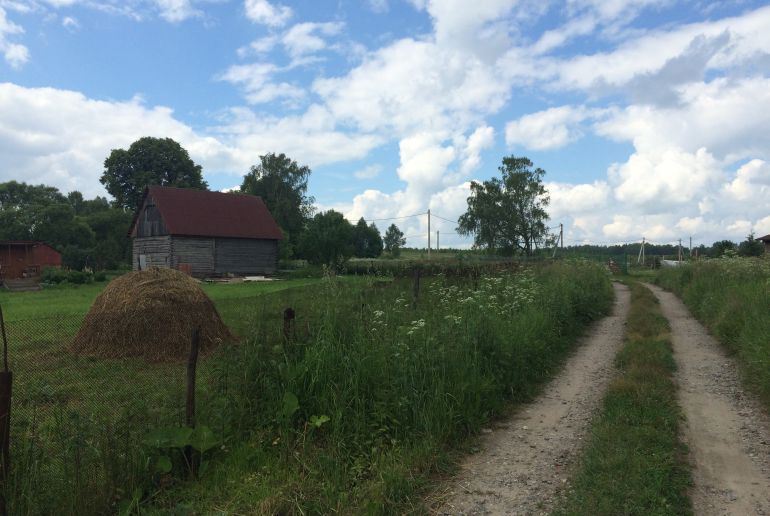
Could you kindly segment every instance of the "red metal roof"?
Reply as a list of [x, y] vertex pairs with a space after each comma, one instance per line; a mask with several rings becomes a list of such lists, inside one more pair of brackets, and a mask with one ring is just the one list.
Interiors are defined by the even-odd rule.
[[756, 239], [765, 242], [770, 242], [770, 234], [760, 237], [759, 237]]
[[[151, 186], [145, 192], [145, 199], [148, 191], [159, 210], [169, 234], [174, 235], [269, 239], [283, 239], [282, 232], [260, 197], [248, 195], [169, 187]], [[134, 235], [135, 216], [130, 233]]]

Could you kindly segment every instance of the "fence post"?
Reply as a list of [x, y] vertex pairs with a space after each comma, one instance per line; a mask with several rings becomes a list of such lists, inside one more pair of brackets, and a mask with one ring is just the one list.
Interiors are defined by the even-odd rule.
[[0, 515], [5, 516], [7, 513], [6, 500], [4, 495], [10, 471], [10, 425], [12, 382], [12, 374], [9, 370], [8, 365], [8, 353], [7, 338], [2, 308], [0, 305], [0, 333], [2, 334], [3, 346], [3, 370], [0, 374], [0, 481], [2, 489], [0, 489]]
[[291, 342], [294, 334], [294, 328], [295, 312], [293, 308], [289, 307], [284, 310], [283, 315], [283, 335], [286, 342]]
[[[196, 370], [200, 344], [200, 335], [201, 331], [200, 327], [196, 327], [193, 332], [192, 337], [190, 353], [187, 366], [187, 381], [185, 422], [188, 427], [195, 428], [195, 392]], [[186, 446], [184, 450], [184, 455], [190, 470], [190, 474], [192, 478], [196, 478], [198, 470], [197, 457], [194, 456], [194, 452], [191, 446]]]

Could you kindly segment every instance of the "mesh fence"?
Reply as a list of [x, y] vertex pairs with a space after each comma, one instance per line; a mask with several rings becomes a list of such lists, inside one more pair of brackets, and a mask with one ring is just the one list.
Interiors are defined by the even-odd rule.
[[[237, 420], [238, 411], [229, 393], [244, 376], [239, 368], [240, 343], [251, 338], [268, 346], [283, 339], [288, 328], [284, 320], [284, 309], [315, 297], [312, 287], [253, 297], [218, 300], [216, 310], [232, 333], [232, 339], [208, 334], [206, 314], [212, 306], [174, 306], [160, 317], [153, 309], [95, 316], [83, 314], [16, 320], [6, 311], [9, 364], [14, 376], [11, 416], [11, 475], [4, 488], [9, 514], [101, 514], [118, 512], [137, 493], [155, 473], [146, 436], [156, 429], [185, 427], [188, 356], [195, 324], [179, 324], [192, 315], [201, 331], [201, 355], [197, 363], [196, 386], [196, 421], [210, 428], [219, 440], [251, 423]], [[169, 345], [177, 350], [158, 362], [156, 353], [150, 353], [151, 359], [124, 355], [125, 348], [133, 346], [130, 352]], [[308, 332], [318, 315], [306, 310], [290, 323], [291, 330]], [[83, 355], [78, 338], [85, 333], [102, 338]], [[106, 324], [105, 330], [83, 332], [86, 326]]]

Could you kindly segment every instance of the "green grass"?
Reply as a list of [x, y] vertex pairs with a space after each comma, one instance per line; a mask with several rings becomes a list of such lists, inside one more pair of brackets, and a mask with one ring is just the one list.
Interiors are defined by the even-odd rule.
[[687, 266], [660, 271], [656, 283], [677, 294], [688, 306], [696, 318], [700, 320], [731, 354], [736, 356], [744, 379], [749, 388], [760, 395], [766, 407], [770, 407], [770, 316], [770, 258], [734, 258], [707, 260]]
[[[428, 511], [421, 499], [433, 475], [450, 470], [455, 450], [508, 404], [528, 399], [562, 362], [585, 324], [608, 309], [611, 293], [607, 276], [598, 268], [580, 263], [483, 278], [475, 285], [471, 279], [423, 278], [422, 292], [416, 307], [411, 303], [411, 281], [397, 280], [387, 287], [372, 285], [356, 295], [342, 285], [327, 282], [325, 294], [295, 305], [299, 313], [310, 313], [311, 332], [305, 333], [300, 322], [297, 342], [283, 343], [258, 329], [256, 338], [245, 343], [231, 359], [240, 374], [228, 384], [228, 409], [217, 411], [231, 422], [222, 426], [228, 434], [226, 449], [214, 457], [200, 481], [157, 491], [143, 506], [143, 512], [164, 514], [192, 507], [198, 512], [327, 514], [331, 512], [385, 514]], [[282, 408], [286, 392], [298, 398], [298, 410], [287, 417]], [[310, 422], [322, 414], [330, 420], [317, 429]]]
[[[424, 512], [420, 496], [432, 475], [449, 470], [454, 450], [511, 402], [528, 399], [562, 362], [585, 324], [608, 310], [611, 294], [607, 274], [591, 264], [572, 263], [477, 278], [423, 278], [420, 297], [414, 304], [410, 279], [383, 282], [380, 278], [331, 278], [245, 285], [206, 285], [225, 322], [243, 339], [200, 361], [198, 373], [198, 422], [213, 429], [222, 446], [207, 454], [200, 481], [185, 481], [177, 455], [170, 476], [152, 472], [154, 452], [141, 442], [149, 429], [182, 424], [185, 364], [146, 364], [139, 360], [101, 360], [76, 357], [63, 350], [99, 285], [14, 295], [21, 313], [78, 313], [32, 319], [38, 326], [16, 320], [8, 323], [14, 340], [27, 339], [11, 353], [16, 380], [13, 428], [14, 472], [7, 493], [12, 514], [98, 514], [116, 511], [130, 497], [140, 501], [142, 514], [275, 512], [280, 513], [363, 513]], [[284, 338], [282, 312], [287, 306], [297, 310], [291, 341]], [[287, 392], [297, 397], [298, 409], [285, 412]], [[329, 421], [314, 427], [314, 417], [327, 416]]]
[[676, 400], [676, 387], [672, 380], [672, 373], [675, 369], [671, 348], [668, 323], [662, 315], [656, 299], [650, 291], [637, 283], [631, 282], [632, 304], [629, 316], [625, 343], [615, 362], [621, 374], [611, 382], [600, 413], [593, 425], [591, 437], [565, 505], [557, 514], [636, 515], [671, 515], [692, 514], [692, 508], [686, 493], [690, 482], [690, 472], [685, 459], [686, 452], [677, 435], [681, 416]]
[[[103, 281], [89, 284], [79, 285], [68, 284], [56, 286], [33, 292], [11, 292], [0, 289], [0, 301], [6, 321], [26, 320], [43, 317], [57, 317], [69, 315], [83, 315], [87, 312], [95, 299], [108, 283]], [[203, 289], [213, 301], [253, 297], [286, 289], [305, 286], [319, 283], [321, 278], [301, 278], [274, 281], [227, 284], [215, 283], [200, 283]]]

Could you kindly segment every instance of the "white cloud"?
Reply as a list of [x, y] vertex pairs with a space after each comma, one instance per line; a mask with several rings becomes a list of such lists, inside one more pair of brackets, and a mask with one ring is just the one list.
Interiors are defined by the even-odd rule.
[[363, 131], [391, 131], [400, 136], [423, 130], [459, 129], [461, 133], [482, 115], [501, 109], [509, 94], [507, 83], [498, 77], [495, 70], [472, 55], [446, 50], [431, 42], [402, 39], [367, 56], [362, 64], [341, 77], [316, 80], [312, 88], [325, 102], [340, 122], [350, 121]]
[[26, 88], [3, 82], [0, 86], [0, 112], [4, 113], [0, 121], [0, 182], [14, 179], [27, 182], [49, 184], [67, 191], [77, 189], [88, 195], [105, 194], [98, 181], [103, 169], [103, 162], [113, 148], [125, 148], [141, 136], [170, 137], [180, 142], [196, 161], [205, 165], [211, 160], [220, 160], [230, 152], [227, 147], [214, 139], [197, 135], [192, 129], [175, 119], [171, 110], [163, 107], [148, 108], [136, 99], [123, 102], [109, 102], [89, 99], [77, 92], [44, 88]]
[[254, 22], [272, 27], [279, 27], [285, 25], [294, 13], [290, 7], [278, 4], [273, 4], [266, 0], [245, 0], [244, 5], [246, 16]]
[[712, 155], [703, 147], [692, 154], [673, 147], [658, 149], [653, 153], [634, 153], [626, 163], [613, 168], [610, 172], [610, 179], [615, 185], [614, 191], [616, 199], [625, 205], [644, 210], [648, 213], [661, 213], [688, 202], [694, 207], [699, 199], [719, 185], [723, 178], [722, 169]]
[[753, 202], [759, 202], [770, 197], [770, 163], [758, 159], [754, 159], [740, 167], [737, 171], [733, 180], [724, 185], [726, 193], [737, 201], [742, 202], [752, 201]]
[[24, 29], [7, 18], [6, 11], [0, 5], [0, 51], [3, 55], [7, 63], [13, 68], [19, 68], [29, 60], [29, 52], [27, 47], [21, 44], [9, 42], [7, 37], [22, 34]]
[[167, 21], [174, 23], [177, 23], [193, 17], [200, 17], [204, 14], [200, 10], [195, 8], [192, 4], [191, 0], [154, 0], [159, 10], [161, 17]]
[[80, 29], [80, 25], [77, 19], [71, 16], [65, 16], [62, 20], [62, 26], [71, 32], [74, 32]]
[[222, 80], [232, 83], [241, 87], [247, 100], [251, 104], [257, 104], [270, 102], [281, 99], [286, 101], [293, 106], [305, 96], [305, 92], [302, 88], [287, 82], [274, 82], [272, 77], [281, 71], [276, 65], [269, 63], [253, 63], [244, 65], [233, 65], [218, 78]]
[[170, 137], [179, 142], [204, 169], [204, 174], [214, 172], [242, 176], [261, 154], [272, 152], [284, 152], [312, 168], [325, 164], [362, 158], [383, 141], [372, 136], [347, 134], [334, 130], [330, 116], [320, 108], [312, 108], [301, 117], [265, 118], [243, 108], [231, 111], [221, 126], [210, 128], [207, 135], [200, 133], [176, 119], [171, 109], [162, 106], [150, 107], [137, 98], [126, 101], [106, 101], [90, 99], [78, 92], [48, 88], [27, 88], [7, 83], [0, 83], [0, 178], [0, 182], [11, 180], [50, 184], [66, 191], [78, 189], [88, 196], [105, 194], [98, 180], [103, 170], [103, 162], [113, 148], [125, 148], [142, 136]]
[[[610, 51], [542, 62], [543, 66], [556, 76], [560, 87], [590, 91], [622, 88], [638, 77], [657, 74], [671, 61], [689, 54], [695, 59], [706, 59], [702, 64], [703, 69], [726, 69], [750, 62], [758, 57], [765, 55], [770, 47], [770, 7], [764, 7], [740, 16], [707, 22], [696, 23], [649, 31], [641, 37], [631, 39]], [[721, 43], [710, 47], [698, 48], [706, 42]], [[729, 34], [729, 44], [723, 38], [725, 34]]]
[[605, 181], [596, 181], [590, 184], [572, 184], [549, 182], [545, 184], [550, 197], [549, 213], [553, 219], [558, 220], [567, 216], [575, 217], [600, 210], [606, 207], [611, 195], [611, 189]]
[[340, 33], [344, 27], [344, 23], [340, 22], [314, 23], [310, 21], [293, 25], [282, 37], [282, 42], [290, 56], [295, 58], [315, 53], [326, 48], [328, 43], [320, 36], [334, 36]]
[[383, 168], [380, 164], [373, 164], [365, 167], [354, 172], [353, 176], [358, 179], [363, 180], [376, 178], [382, 172]]
[[269, 35], [253, 41], [248, 45], [240, 48], [237, 51], [238, 56], [242, 58], [255, 54], [260, 55], [271, 51], [279, 41], [279, 38], [275, 35]]
[[517, 120], [509, 122], [506, 126], [506, 145], [511, 146], [519, 145], [532, 150], [548, 150], [562, 147], [580, 138], [582, 133], [578, 124], [591, 117], [596, 116], [596, 112], [582, 107], [562, 106], [522, 116]]

